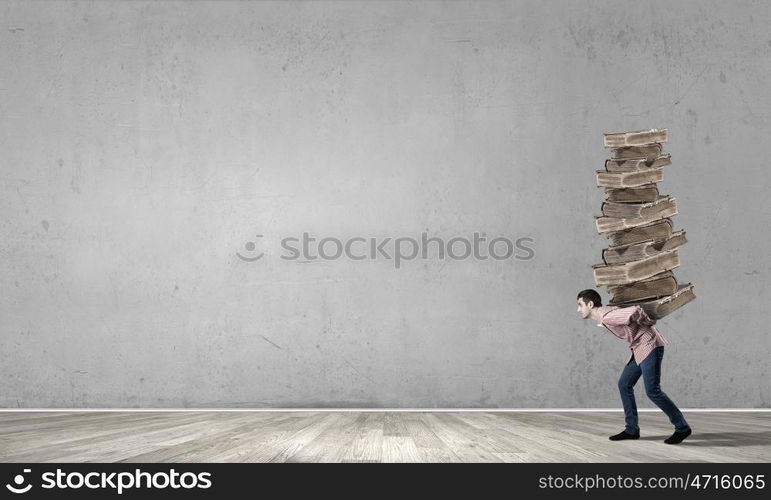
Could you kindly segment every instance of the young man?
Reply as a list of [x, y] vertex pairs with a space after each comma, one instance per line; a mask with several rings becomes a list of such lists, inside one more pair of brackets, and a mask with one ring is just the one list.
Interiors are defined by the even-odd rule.
[[642, 307], [637, 305], [629, 307], [603, 306], [598, 292], [592, 289], [580, 291], [577, 297], [578, 311], [584, 319], [592, 319], [601, 327], [605, 327], [616, 336], [630, 342], [631, 356], [622, 372], [618, 384], [625, 415], [625, 430], [608, 438], [614, 441], [639, 438], [638, 416], [633, 388], [642, 374], [647, 395], [660, 409], [666, 413], [675, 428], [675, 433], [663, 442], [670, 444], [679, 444], [692, 433], [691, 429], [676, 405], [660, 388], [661, 364], [665, 345], [670, 344], [655, 327], [655, 322], [645, 312]]

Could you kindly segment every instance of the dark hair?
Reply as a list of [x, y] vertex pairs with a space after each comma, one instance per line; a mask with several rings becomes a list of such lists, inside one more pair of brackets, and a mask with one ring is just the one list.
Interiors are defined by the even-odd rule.
[[583, 299], [584, 304], [588, 304], [589, 301], [593, 302], [594, 306], [598, 307], [602, 306], [602, 301], [601, 297], [597, 291], [593, 289], [585, 289], [578, 293], [577, 299]]

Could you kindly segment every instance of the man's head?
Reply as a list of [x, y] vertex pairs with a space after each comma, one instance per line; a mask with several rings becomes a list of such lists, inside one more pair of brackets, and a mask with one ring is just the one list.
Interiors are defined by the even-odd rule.
[[590, 316], [592, 309], [602, 306], [602, 299], [598, 292], [593, 289], [586, 289], [578, 293], [577, 298], [578, 307], [577, 311], [581, 314], [582, 318], [586, 319]]

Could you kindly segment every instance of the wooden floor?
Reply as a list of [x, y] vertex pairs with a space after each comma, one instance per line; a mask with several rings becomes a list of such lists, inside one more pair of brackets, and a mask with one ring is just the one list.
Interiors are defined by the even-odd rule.
[[695, 433], [679, 446], [662, 443], [674, 430], [662, 412], [640, 412], [641, 439], [634, 441], [610, 442], [608, 436], [623, 430], [623, 412], [375, 412], [359, 411], [255, 412], [180, 412], [0, 412], [0, 461], [5, 462], [680, 462], [771, 462], [771, 413], [753, 412], [683, 412]]

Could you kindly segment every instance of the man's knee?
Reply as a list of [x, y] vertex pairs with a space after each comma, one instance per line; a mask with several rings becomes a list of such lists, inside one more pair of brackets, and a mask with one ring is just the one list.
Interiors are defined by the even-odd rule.
[[663, 393], [659, 385], [654, 387], [646, 387], [646, 395], [651, 399], [655, 399], [653, 400], [660, 398]]

